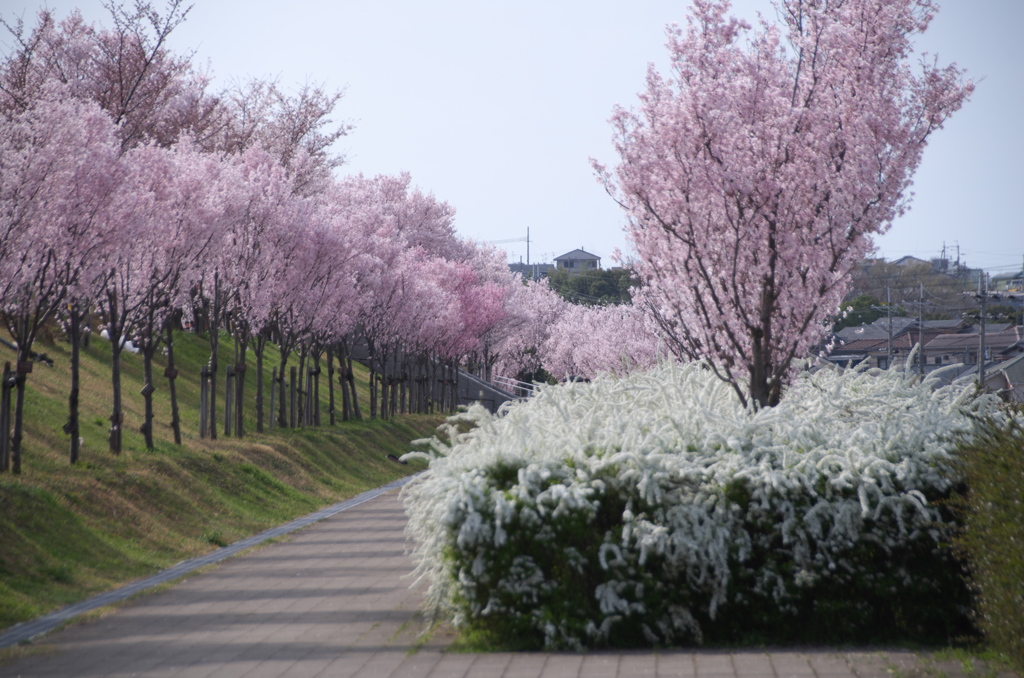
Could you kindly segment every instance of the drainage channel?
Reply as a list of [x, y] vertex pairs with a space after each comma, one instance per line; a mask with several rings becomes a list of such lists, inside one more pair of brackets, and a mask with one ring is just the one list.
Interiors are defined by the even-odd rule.
[[315, 512], [211, 552], [203, 556], [181, 562], [156, 574], [74, 604], [28, 622], [23, 622], [0, 634], [0, 649], [26, 642], [39, 635], [51, 631], [66, 621], [91, 610], [122, 601], [138, 593], [173, 580], [195, 570], [220, 561], [267, 540], [287, 534], [376, 498], [389, 491], [402, 487], [419, 474], [402, 478], [339, 503], [326, 507]]

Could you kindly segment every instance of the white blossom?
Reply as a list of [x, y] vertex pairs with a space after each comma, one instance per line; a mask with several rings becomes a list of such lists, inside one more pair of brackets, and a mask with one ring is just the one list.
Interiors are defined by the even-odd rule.
[[[661, 576], [684, 582], [711, 620], [725, 607], [752, 595], [770, 596], [783, 608], [801, 591], [831, 577], [856, 575], [847, 555], [865, 542], [890, 550], [910, 540], [925, 540], [937, 549], [943, 515], [927, 499], [946, 494], [957, 480], [950, 455], [955, 435], [971, 430], [973, 415], [1000, 415], [996, 398], [976, 395], [965, 382], [946, 385], [899, 370], [825, 369], [799, 377], [778, 406], [758, 410], [742, 408], [728, 386], [701, 364], [669, 364], [627, 377], [602, 376], [592, 382], [542, 386], [532, 399], [510, 405], [493, 417], [478, 405], [451, 419], [444, 429], [449, 440], [420, 441], [434, 455], [428, 472], [404, 491], [418, 575], [429, 582], [429, 608], [445, 611], [461, 623], [480, 615], [515, 614], [534, 620], [549, 642], [562, 647], [605, 641], [617, 621], [631, 616], [661, 643], [702, 637], [693, 608], [674, 604], [661, 618], [650, 618], [643, 602]], [[577, 630], [541, 617], [538, 605], [561, 584], [528, 553], [501, 554], [525, 538], [572, 573], [599, 572], [604, 579], [593, 592], [598, 618], [580, 620]], [[780, 538], [791, 567], [777, 572], [772, 561], [754, 575], [755, 587], [729, 600], [729, 585], [737, 567], [774, 534]], [[622, 505], [609, 531], [594, 534], [592, 561], [565, 538], [579, 525], [593, 527], [601, 510]], [[772, 534], [749, 527], [768, 521]], [[648, 571], [654, 561], [662, 570], [654, 579]]]

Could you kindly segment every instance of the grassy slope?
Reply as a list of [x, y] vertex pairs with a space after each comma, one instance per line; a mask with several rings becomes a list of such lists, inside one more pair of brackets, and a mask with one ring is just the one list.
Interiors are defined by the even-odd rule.
[[[68, 438], [61, 430], [67, 417], [70, 347], [61, 340], [37, 347], [55, 360], [54, 368], [37, 363], [28, 380], [22, 475], [0, 474], [0, 629], [197, 555], [423, 468], [422, 464], [399, 465], [385, 459], [385, 454], [409, 451], [409, 440], [431, 434], [440, 417], [403, 416], [389, 422], [368, 421], [328, 424], [326, 372], [321, 380], [322, 428], [254, 434], [255, 358], [249, 353], [246, 390], [247, 436], [243, 439], [198, 439], [198, 369], [210, 357], [206, 338], [181, 333], [176, 340], [175, 356], [180, 375], [177, 381], [184, 446], [173, 445], [166, 379], [158, 378], [154, 397], [156, 450], [147, 451], [138, 428], [143, 419], [142, 356], [123, 353], [124, 451], [118, 458], [109, 454], [106, 439], [111, 398], [108, 342], [94, 339], [82, 355], [81, 436], [85, 442], [78, 465], [67, 463]], [[265, 364], [268, 389], [271, 366], [279, 362], [275, 348], [269, 348]], [[357, 372], [364, 410], [368, 395], [365, 370]], [[225, 338], [220, 346], [220, 364], [230, 363], [231, 345]], [[223, 368], [218, 385], [218, 407], [223, 427]], [[14, 359], [10, 350], [0, 345], [0, 362]], [[162, 355], [153, 374], [163, 375]]]

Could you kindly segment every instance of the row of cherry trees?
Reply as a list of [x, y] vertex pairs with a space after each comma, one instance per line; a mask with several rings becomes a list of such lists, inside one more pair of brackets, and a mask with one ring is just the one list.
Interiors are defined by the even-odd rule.
[[591, 379], [604, 371], [621, 375], [649, 367], [668, 355], [660, 328], [650, 312], [649, 291], [643, 288], [635, 289], [633, 302], [624, 304], [590, 305], [571, 303], [557, 293], [543, 279], [538, 282], [528, 281], [525, 286], [517, 286], [508, 306], [508, 315], [496, 334], [493, 370], [502, 376], [528, 380], [552, 377], [557, 380]]
[[[340, 96], [309, 85], [288, 96], [274, 83], [255, 81], [213, 95], [206, 76], [166, 48], [167, 37], [188, 13], [172, 0], [163, 16], [142, 2], [129, 9], [111, 5], [113, 29], [94, 28], [74, 14], [59, 23], [44, 10], [33, 28], [6, 24], [15, 46], [0, 65], [0, 310], [18, 349], [14, 466], [19, 467], [24, 385], [39, 328], [58, 317], [77, 348], [90, 313], [99, 315], [111, 340], [113, 364], [112, 452], [121, 448], [120, 351], [129, 338], [141, 348], [146, 366], [146, 440], [152, 445], [152, 357], [165, 347], [173, 401], [172, 319], [185, 316], [209, 331], [212, 380], [219, 372], [219, 330], [231, 332], [236, 399], [241, 404], [248, 350], [256, 356], [257, 428], [264, 426], [262, 363], [268, 341], [280, 347], [280, 375], [294, 356], [303, 368], [342, 360], [343, 416], [359, 413], [349, 367], [354, 345], [366, 346], [373, 372], [370, 416], [453, 403], [453, 377], [462, 366], [485, 376], [532, 373], [542, 366], [557, 377], [583, 377], [650, 364], [663, 346], [680, 358], [702, 358], [749, 403], [776, 405], [794, 363], [823, 331], [870, 239], [907, 207], [906, 192], [928, 137], [962, 104], [972, 89], [956, 67], [908, 66], [912, 35], [924, 31], [935, 9], [928, 0], [852, 0], [846, 3], [787, 0], [779, 5], [785, 30], [764, 23], [748, 45], [741, 39], [749, 27], [728, 17], [725, 0], [696, 2], [689, 30], [670, 29], [671, 82], [652, 71], [639, 113], [618, 110], [615, 120], [620, 158], [615, 177], [598, 165], [601, 177], [627, 210], [643, 286], [634, 306], [582, 310], [563, 303], [543, 283], [522, 285], [495, 255], [455, 236], [452, 207], [412, 188], [409, 176], [335, 178], [343, 159], [330, 148], [350, 127], [330, 120]], [[68, 432], [77, 456], [77, 376], [73, 376]], [[285, 424], [283, 380], [276, 417]]]
[[[129, 340], [140, 349], [144, 362], [145, 440], [153, 446], [153, 361], [159, 350], [166, 353], [175, 440], [181, 441], [176, 399], [172, 326], [186, 320], [209, 332], [211, 356], [207, 369], [214, 394], [220, 362], [218, 334], [225, 329], [233, 337], [234, 431], [241, 436], [246, 354], [255, 353], [256, 427], [265, 426], [263, 360], [269, 341], [280, 348], [278, 424], [287, 425], [283, 376], [290, 359], [318, 369], [326, 357], [329, 375], [340, 360], [343, 418], [361, 415], [350, 367], [355, 344], [367, 349], [372, 373], [370, 415], [386, 417], [397, 411], [452, 407], [455, 402], [452, 374], [468, 363], [488, 376], [498, 360], [534, 351], [521, 336], [536, 315], [534, 300], [554, 296], [541, 285], [523, 285], [495, 253], [455, 236], [452, 207], [413, 187], [409, 175], [335, 178], [332, 172], [344, 159], [330, 152], [330, 145], [349, 130], [329, 120], [339, 96], [310, 86], [289, 97], [273, 83], [253, 82], [216, 95], [209, 93], [207, 79], [166, 47], [166, 38], [187, 12], [171, 1], [165, 16], [142, 4], [131, 11], [112, 6], [113, 29], [85, 25], [77, 13], [61, 21], [42, 11], [34, 28], [6, 25], [17, 46], [2, 62], [0, 84], [0, 315], [18, 350], [12, 467], [20, 472], [25, 383], [41, 328], [57, 318], [73, 346], [68, 424], [71, 462], [78, 457], [78, 349], [92, 321], [103, 325], [112, 352], [111, 452], [120, 453], [124, 420], [120, 381], [121, 353]], [[210, 404], [210, 432], [215, 436], [214, 399]]]

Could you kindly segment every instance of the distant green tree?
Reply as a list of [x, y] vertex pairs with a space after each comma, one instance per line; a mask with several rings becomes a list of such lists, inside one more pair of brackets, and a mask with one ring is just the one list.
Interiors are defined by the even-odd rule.
[[988, 321], [1016, 323], [1021, 317], [1022, 310], [1010, 304], [1003, 303], [989, 304], [986, 310], [986, 317]]
[[549, 274], [548, 279], [551, 288], [569, 302], [584, 305], [622, 304], [631, 303], [631, 290], [638, 283], [629, 269], [616, 268], [614, 269], [595, 269], [573, 274], [563, 269], [556, 270]]
[[949, 272], [937, 269], [935, 265], [926, 262], [903, 264], [881, 260], [867, 260], [854, 271], [851, 289], [842, 307], [852, 305], [855, 300], [866, 296], [874, 298], [873, 304], [884, 307], [887, 298], [891, 300], [895, 315], [918, 315], [922, 284], [924, 289], [924, 319], [955, 319], [976, 308], [979, 303], [968, 293], [974, 289], [969, 275], [970, 271], [964, 267], [957, 271], [951, 266]]
[[833, 332], [837, 332], [842, 328], [871, 323], [887, 314], [883, 309], [883, 303], [873, 296], [862, 294], [845, 302], [844, 307], [852, 307], [845, 317], [841, 317], [833, 326]]

